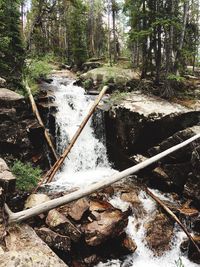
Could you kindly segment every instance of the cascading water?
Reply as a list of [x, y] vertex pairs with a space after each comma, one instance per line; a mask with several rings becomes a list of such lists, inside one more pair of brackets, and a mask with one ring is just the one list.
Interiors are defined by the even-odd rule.
[[[104, 177], [114, 172], [108, 161], [104, 144], [94, 136], [93, 128], [92, 128], [90, 120], [79, 137], [65, 162], [61, 172], [56, 177], [56, 184], [68, 186], [68, 188], [86, 186], [91, 183], [95, 182]], [[64, 83], [68, 85], [63, 85], [63, 78], [59, 79], [57, 77], [54, 81], [54, 85], [57, 89], [55, 93], [55, 101], [58, 107], [58, 111], [56, 116], [57, 130], [58, 135], [57, 142], [57, 148], [60, 155], [71, 139], [89, 110], [93, 101], [92, 97], [85, 95], [85, 92], [83, 88], [73, 85], [73, 81], [66, 79]]]
[[[116, 171], [112, 169], [111, 165], [108, 160], [106, 153], [106, 149], [102, 141], [99, 140], [95, 137], [91, 120], [90, 120], [77, 141], [65, 162], [63, 168], [56, 176], [53, 185], [64, 187], [68, 189], [86, 186], [114, 173]], [[178, 266], [174, 261], [180, 259], [185, 267], [197, 267], [198, 265], [191, 262], [185, 257], [181, 255], [180, 249], [179, 249], [181, 241], [186, 237], [182, 231], [175, 229], [173, 242], [171, 250], [167, 252], [161, 257], [155, 257], [152, 252], [147, 246], [144, 241], [145, 233], [144, 223], [148, 221], [156, 210], [156, 205], [145, 193], [141, 191], [139, 198], [142, 203], [147, 214], [145, 218], [137, 219], [133, 215], [129, 217], [129, 222], [126, 230], [127, 234], [135, 240], [137, 244], [137, 249], [135, 253], [126, 257], [123, 261], [119, 260], [113, 260], [106, 263], [99, 263], [97, 267], [103, 267], [107, 266], [112, 267], [128, 266], [141, 267], [173, 267]], [[84, 89], [73, 85], [73, 81], [69, 79], [55, 77], [53, 83], [55, 89], [55, 101], [58, 107], [58, 111], [56, 115], [57, 131], [57, 149], [60, 154], [70, 141], [83, 119], [86, 115], [93, 101], [92, 97], [85, 95]], [[123, 210], [126, 210], [129, 204], [127, 202], [123, 202], [117, 195], [109, 201], [112, 205]], [[163, 196], [154, 191], [163, 200]], [[138, 229], [138, 222], [140, 226]]]

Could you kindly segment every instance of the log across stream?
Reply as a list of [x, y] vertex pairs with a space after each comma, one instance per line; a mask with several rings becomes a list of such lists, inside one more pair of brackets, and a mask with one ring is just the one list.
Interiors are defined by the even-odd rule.
[[[85, 128], [65, 161], [61, 171], [56, 174], [54, 180], [50, 185], [49, 189], [53, 191], [71, 190], [75, 188], [79, 188], [83, 189], [96, 182], [103, 181], [103, 179], [119, 172], [112, 168], [112, 164], [108, 160], [105, 142], [104, 123], [102, 115], [94, 117], [99, 121], [95, 122], [101, 130], [96, 135], [94, 127], [93, 119], [91, 119]], [[175, 226], [173, 232], [173, 236], [168, 249], [164, 254], [158, 255], [148, 247], [148, 241], [145, 239], [148, 223], [156, 213], [157, 209], [155, 202], [141, 190], [137, 197], [142, 209], [138, 213], [132, 212], [128, 219], [128, 225], [125, 231], [130, 238], [135, 240], [137, 247], [136, 252], [119, 259], [104, 259], [104, 262], [98, 263], [98, 267], [109, 266], [128, 266], [141, 267], [145, 266], [154, 267], [176, 266], [175, 261], [181, 261], [185, 267], [194, 267], [198, 266], [181, 253], [180, 248], [180, 244], [186, 236], [179, 227]], [[66, 146], [67, 142], [69, 142], [93, 103], [94, 97], [86, 95], [84, 89], [73, 85], [73, 80], [65, 78], [54, 77], [52, 85], [55, 87], [55, 102], [58, 108], [56, 115], [56, 120], [57, 134], [56, 138], [57, 142], [57, 151], [60, 155]], [[109, 198], [109, 202], [115, 207], [123, 211], [129, 207], [129, 202], [119, 196], [119, 194], [116, 190], [114, 195]], [[165, 201], [173, 201], [171, 195], [162, 195], [159, 191], [152, 191], [161, 199]]]

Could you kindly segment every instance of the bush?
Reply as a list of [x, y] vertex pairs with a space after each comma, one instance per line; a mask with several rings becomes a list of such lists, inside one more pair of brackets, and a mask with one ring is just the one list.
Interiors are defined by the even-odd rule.
[[46, 56], [47, 57], [39, 58], [31, 59], [31, 60], [27, 62], [27, 66], [25, 70], [24, 76], [25, 76], [31, 89], [33, 95], [35, 95], [37, 94], [39, 89], [38, 84], [38, 82], [42, 79], [47, 78], [47, 77], [51, 72], [52, 68], [50, 64], [49, 63], [51, 58]]
[[20, 161], [15, 161], [11, 169], [11, 170], [16, 177], [16, 185], [17, 189], [24, 191], [28, 191], [34, 189], [37, 185], [38, 181], [40, 180], [42, 171], [39, 167], [33, 168], [31, 164], [29, 163], [23, 163]]

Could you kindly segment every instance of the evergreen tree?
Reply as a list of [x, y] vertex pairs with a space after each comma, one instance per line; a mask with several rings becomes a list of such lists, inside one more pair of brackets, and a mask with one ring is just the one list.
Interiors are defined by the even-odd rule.
[[23, 65], [24, 61], [24, 52], [21, 34], [20, 29], [21, 29], [20, 20], [20, 14], [19, 10], [20, 2], [19, 0], [0, 0], [0, 76], [6, 79], [8, 83], [12, 86], [18, 86], [21, 81]]

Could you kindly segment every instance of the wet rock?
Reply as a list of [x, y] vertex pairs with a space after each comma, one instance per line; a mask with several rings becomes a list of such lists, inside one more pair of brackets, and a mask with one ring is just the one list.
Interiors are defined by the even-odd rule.
[[160, 256], [161, 255], [166, 251], [170, 249], [170, 243], [173, 236], [173, 226], [174, 224], [171, 219], [166, 216], [165, 214], [161, 213], [157, 213], [152, 220], [145, 225], [146, 231], [146, 235], [145, 239], [150, 249], [152, 249], [155, 254], [156, 255]]
[[6, 193], [10, 193], [15, 191], [16, 179], [16, 178], [11, 172], [8, 167], [6, 163], [3, 159], [0, 158], [0, 187], [2, 187]]
[[[198, 264], [200, 264], [200, 254], [194, 246], [191, 241], [189, 241], [188, 254], [188, 258], [192, 261]], [[200, 248], [200, 236], [193, 236], [193, 238], [198, 247]]]
[[133, 210], [134, 215], [136, 218], [139, 217], [143, 217], [145, 214], [145, 212], [142, 204], [140, 200], [139, 199], [137, 192], [131, 191], [133, 192], [126, 192], [121, 194], [120, 198], [124, 201], [130, 203]]
[[69, 238], [75, 242], [78, 242], [80, 239], [82, 235], [82, 232], [68, 219], [62, 214], [56, 210], [54, 209], [50, 211], [49, 211], [48, 215], [46, 219], [46, 223], [53, 231], [57, 232], [62, 235], [69, 236]]
[[136, 251], [137, 247], [137, 246], [134, 240], [129, 237], [126, 237], [122, 242], [122, 247], [128, 250], [130, 254], [131, 253], [134, 253]]
[[57, 233], [53, 231], [48, 228], [43, 227], [39, 229], [37, 229], [35, 230], [38, 236], [50, 247], [54, 249], [56, 249], [67, 252], [70, 251], [71, 247], [71, 241], [69, 237], [68, 236], [64, 236]]
[[107, 210], [102, 212], [98, 214], [98, 217], [96, 217], [96, 221], [86, 224], [82, 226], [82, 229], [85, 235], [85, 239], [86, 243], [90, 246], [96, 246], [101, 244], [107, 240], [111, 238], [113, 238], [120, 235], [124, 230], [124, 229], [127, 225], [128, 221], [128, 214], [126, 213], [122, 213], [120, 210], [114, 209], [110, 210]]
[[50, 200], [50, 199], [47, 195], [43, 194], [31, 194], [27, 199], [25, 203], [25, 209], [31, 208], [38, 205], [46, 202]]
[[195, 147], [194, 148], [194, 149], [192, 153], [191, 159], [192, 169], [193, 174], [200, 182], [200, 145]]
[[38, 237], [33, 229], [27, 225], [23, 224], [19, 226], [20, 225], [13, 226], [8, 228], [8, 234], [5, 239], [7, 250], [0, 259], [0, 266], [3, 267], [5, 266], [10, 267], [19, 266], [17, 267], [30, 266], [34, 267], [41, 266], [51, 266], [62, 267], [67, 266], [42, 240]]
[[193, 230], [199, 234], [200, 234], [200, 215], [193, 221], [192, 228]]
[[76, 221], [80, 221], [85, 212], [89, 209], [89, 202], [84, 198], [83, 198], [79, 200], [74, 203], [73, 204], [71, 209], [68, 214], [72, 219]]

